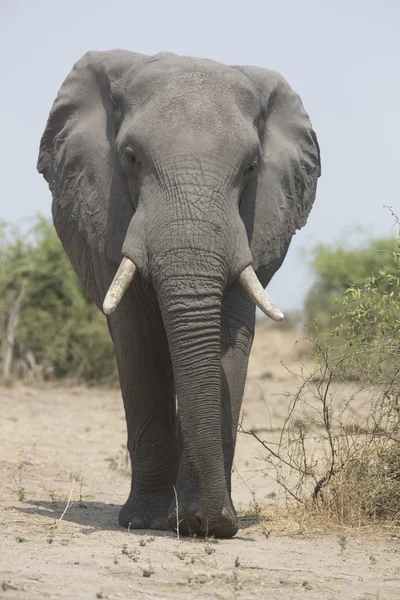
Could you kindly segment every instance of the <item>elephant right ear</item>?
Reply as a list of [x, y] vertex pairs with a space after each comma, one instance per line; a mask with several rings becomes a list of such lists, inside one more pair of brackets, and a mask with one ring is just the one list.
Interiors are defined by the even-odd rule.
[[284, 78], [276, 72], [258, 67], [235, 67], [250, 79], [257, 89], [260, 95], [262, 110], [258, 125], [262, 153], [258, 173], [255, 200], [242, 203], [241, 215], [247, 229], [253, 260], [253, 266], [261, 283], [265, 287], [283, 262], [293, 235], [305, 225], [316, 195], [317, 181], [321, 173], [320, 152], [316, 135], [300, 98], [293, 90]]
[[53, 197], [52, 210], [55, 227], [77, 275], [84, 282], [88, 295], [100, 306], [121, 258], [121, 250], [127, 229], [134, 212], [126, 177], [120, 166], [115, 146], [115, 111], [111, 96], [111, 85], [131, 69], [146, 63], [149, 57], [131, 52], [119, 50], [100, 52], [89, 52], [78, 61], [62, 85], [51, 111], [41, 141], [37, 169], [42, 173], [49, 185]]

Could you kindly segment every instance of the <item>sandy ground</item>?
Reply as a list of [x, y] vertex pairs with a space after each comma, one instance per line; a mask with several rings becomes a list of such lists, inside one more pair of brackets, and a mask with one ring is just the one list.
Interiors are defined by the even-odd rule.
[[[79, 599], [112, 598], [180, 599], [187, 598], [256, 599], [260, 598], [359, 599], [400, 599], [400, 539], [384, 533], [373, 535], [351, 530], [340, 533], [287, 535], [271, 520], [259, 525], [242, 518], [242, 528], [234, 539], [225, 541], [178, 539], [171, 533], [126, 531], [117, 526], [117, 509], [126, 499], [129, 487], [129, 475], [125, 445], [125, 424], [119, 392], [105, 389], [19, 385], [0, 389], [0, 598], [33, 600], [45, 598]], [[263, 431], [279, 430], [289, 401], [288, 394], [296, 389], [297, 381], [279, 361], [294, 369], [309, 362], [309, 348], [294, 345], [297, 335], [261, 328], [257, 336], [251, 361], [244, 405], [244, 425]], [[252, 437], [239, 434], [233, 479], [235, 505], [243, 510], [255, 498], [260, 504], [279, 502], [279, 486], [261, 472], [263, 463], [259, 445]]]

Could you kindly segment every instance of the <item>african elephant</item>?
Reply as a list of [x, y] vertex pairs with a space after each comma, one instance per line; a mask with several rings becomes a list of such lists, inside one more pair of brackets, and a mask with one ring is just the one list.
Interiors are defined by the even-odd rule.
[[125, 50], [88, 52], [76, 64], [62, 86], [52, 108], [40, 146], [38, 169], [48, 182], [53, 197], [52, 210], [55, 227], [72, 264], [91, 299], [107, 314], [108, 327], [114, 344], [125, 411], [132, 468], [131, 492], [119, 515], [119, 524], [133, 528], [172, 529], [177, 527], [174, 488], [178, 497], [180, 532], [232, 537], [239, 527], [231, 498], [231, 473], [238, 421], [254, 329], [256, 304], [269, 316], [278, 321], [284, 316], [263, 290], [283, 261], [294, 233], [304, 225], [315, 198], [320, 162], [317, 139], [298, 95], [278, 73], [258, 67], [228, 66], [212, 61], [163, 53], [150, 57]]

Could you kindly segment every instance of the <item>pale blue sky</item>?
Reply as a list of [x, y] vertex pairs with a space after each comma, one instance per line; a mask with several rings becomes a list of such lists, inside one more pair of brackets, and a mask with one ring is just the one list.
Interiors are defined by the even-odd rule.
[[75, 61], [88, 50], [122, 48], [148, 54], [164, 51], [211, 58], [225, 63], [258, 65], [280, 71], [301, 96], [319, 137], [323, 172], [314, 209], [305, 228], [296, 235], [284, 265], [270, 286], [270, 295], [284, 309], [298, 308], [311, 281], [302, 251], [319, 242], [330, 242], [339, 238], [355, 241], [354, 226], [360, 226], [371, 236], [385, 235], [391, 232], [392, 218], [382, 207], [385, 203], [400, 209], [398, 184], [400, 173], [400, 2], [396, 0], [338, 0], [327, 2], [320, 0], [202, 0], [194, 2], [187, 0], [64, 0], [0, 0], [1, 79], [0, 112], [1, 139], [0, 158], [2, 177], [0, 218], [15, 222], [39, 211], [50, 215], [51, 198], [44, 179], [36, 173], [37, 149], [49, 110], [59, 88]]

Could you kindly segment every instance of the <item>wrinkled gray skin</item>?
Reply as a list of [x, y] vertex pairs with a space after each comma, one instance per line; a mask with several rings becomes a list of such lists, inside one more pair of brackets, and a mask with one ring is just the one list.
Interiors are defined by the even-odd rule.
[[76, 65], [60, 89], [42, 138], [38, 166], [52, 189], [54, 224], [73, 266], [91, 299], [101, 308], [106, 293], [124, 254], [135, 263], [139, 271], [115, 313], [108, 317], [109, 329], [114, 342], [126, 415], [132, 471], [132, 490], [118, 517], [121, 525], [133, 528], [167, 529], [176, 527], [174, 485], [178, 494], [180, 531], [228, 537], [237, 533], [237, 520], [231, 498], [231, 472], [238, 420], [254, 329], [255, 307], [236, 279], [250, 263], [265, 287], [285, 257], [293, 233], [304, 225], [313, 203], [320, 169], [318, 142], [299, 98], [278, 73], [254, 67], [231, 67], [214, 62], [164, 53], [151, 57], [118, 50], [87, 53]]

